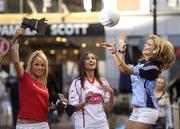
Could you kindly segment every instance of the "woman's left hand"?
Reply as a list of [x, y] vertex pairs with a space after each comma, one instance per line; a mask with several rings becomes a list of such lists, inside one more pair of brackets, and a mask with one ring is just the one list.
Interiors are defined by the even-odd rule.
[[111, 94], [114, 94], [114, 90], [109, 86], [105, 85], [101, 85], [101, 90], [108, 92]]

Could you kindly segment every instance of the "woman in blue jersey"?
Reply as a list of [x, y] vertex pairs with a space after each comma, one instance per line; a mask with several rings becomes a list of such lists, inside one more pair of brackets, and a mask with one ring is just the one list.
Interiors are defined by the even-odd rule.
[[169, 68], [174, 62], [175, 58], [174, 51], [173, 47], [171, 43], [165, 40], [164, 40], [157, 36], [152, 34], [147, 35], [146, 42], [143, 49], [142, 53], [142, 57], [139, 62], [136, 66], [131, 65], [127, 65], [124, 60], [126, 45], [125, 40], [127, 35], [123, 34], [122, 33], [119, 37], [119, 42], [120, 46], [118, 52], [116, 49], [115, 45], [108, 43], [102, 43], [101, 46], [105, 48], [111, 52], [112, 56], [116, 63], [120, 71], [129, 75], [131, 75], [132, 87], [132, 102], [133, 109], [130, 117], [126, 126], [126, 129], [150, 129], [152, 126], [156, 121], [158, 117], [158, 113], [157, 108], [158, 107], [157, 100], [153, 93], [155, 86], [156, 79], [160, 73], [164, 70]]

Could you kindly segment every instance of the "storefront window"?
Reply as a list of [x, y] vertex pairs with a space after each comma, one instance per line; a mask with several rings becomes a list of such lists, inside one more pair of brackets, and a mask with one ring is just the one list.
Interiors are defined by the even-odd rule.
[[175, 49], [175, 54], [176, 58], [175, 62], [171, 68], [170, 75], [170, 79], [177, 78], [175, 77], [179, 76], [179, 70], [176, 69], [179, 69], [180, 61], [180, 46], [179, 42], [180, 40], [180, 36], [178, 35], [170, 35], [172, 36], [168, 36], [168, 40], [172, 43]]
[[180, 0], [155, 0], [151, 0], [151, 5], [150, 3], [151, 6], [150, 8], [152, 12], [153, 10], [153, 5], [154, 1], [156, 1], [157, 10], [158, 12], [167, 11], [165, 12], [172, 11], [176, 11], [180, 10]]
[[0, 0], [0, 12], [4, 12], [5, 10], [5, 0]]
[[0, 0], [0, 13], [49, 13], [66, 12], [78, 12], [95, 11], [100, 11], [103, 5], [102, 2], [102, 0]]

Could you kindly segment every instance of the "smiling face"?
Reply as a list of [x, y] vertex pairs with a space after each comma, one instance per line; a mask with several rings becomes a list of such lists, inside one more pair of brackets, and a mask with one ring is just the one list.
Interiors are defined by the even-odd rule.
[[96, 68], [97, 62], [95, 57], [96, 56], [90, 53], [86, 56], [86, 57], [84, 61], [85, 69], [86, 70], [94, 70]]
[[147, 59], [148, 59], [152, 57], [153, 56], [153, 52], [156, 48], [156, 45], [153, 39], [151, 39], [147, 40], [147, 41], [144, 45], [143, 52], [142, 52], [146, 60]]
[[32, 61], [31, 72], [32, 76], [34, 76], [36, 78], [41, 78], [45, 73], [45, 63], [42, 58], [41, 58], [37, 56], [37, 58], [36, 56], [33, 62]]

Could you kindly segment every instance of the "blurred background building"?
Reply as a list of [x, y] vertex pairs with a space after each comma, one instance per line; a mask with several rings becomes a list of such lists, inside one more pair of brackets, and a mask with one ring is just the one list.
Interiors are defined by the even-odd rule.
[[[100, 47], [100, 43], [105, 41], [109, 42], [113, 42], [118, 46], [118, 35], [124, 31], [127, 35], [127, 42], [128, 48], [126, 60], [127, 62], [135, 64], [141, 54], [140, 52], [144, 44], [146, 34], [150, 33], [154, 33], [154, 27], [158, 35], [172, 42], [175, 49], [176, 61], [171, 69], [163, 73], [169, 81], [171, 81], [180, 75], [180, 43], [179, 45], [180, 37], [180, 0], [0, 0], [0, 36], [6, 39], [10, 42], [15, 31], [21, 24], [23, 18], [46, 18], [48, 23], [45, 36], [40, 37], [36, 36], [36, 32], [27, 29], [24, 39], [24, 43], [20, 45], [20, 54], [22, 62], [26, 65], [26, 60], [31, 52], [37, 49], [40, 49], [44, 51], [48, 57], [49, 61], [50, 73], [55, 82], [56, 87], [58, 92], [67, 93], [71, 80], [77, 76], [77, 62], [81, 53], [85, 51], [91, 51], [95, 53], [99, 56], [99, 66], [101, 74], [109, 81], [110, 85], [120, 92], [125, 93], [131, 92], [131, 89], [129, 85], [129, 78], [120, 74], [110, 54], [102, 48]], [[108, 28], [101, 25], [99, 21], [99, 15], [102, 8], [110, 8], [116, 11], [120, 14], [120, 21], [116, 26]], [[0, 70], [14, 76], [15, 74], [13, 66], [10, 60], [10, 54], [8, 53], [2, 63], [1, 62]]]

